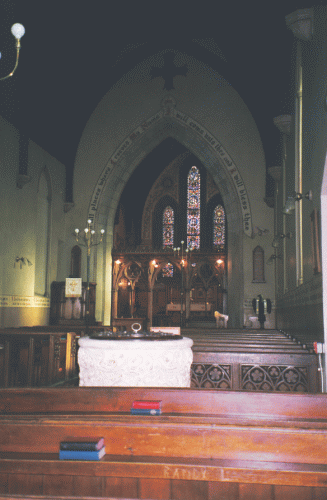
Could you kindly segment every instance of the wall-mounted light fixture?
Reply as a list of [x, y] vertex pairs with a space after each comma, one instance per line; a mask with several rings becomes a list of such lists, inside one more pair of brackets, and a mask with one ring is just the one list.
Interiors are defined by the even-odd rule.
[[295, 209], [295, 202], [304, 199], [308, 199], [306, 200], [312, 201], [312, 197], [313, 195], [312, 190], [310, 190], [304, 195], [301, 193], [294, 193], [294, 195], [288, 197], [284, 207], [283, 206], [282, 212], [283, 214], [288, 215], [292, 215]]
[[[7, 76], [0, 78], [0, 81], [9, 78], [13, 75], [16, 70], [18, 66], [19, 57], [20, 45], [20, 41], [21, 37], [25, 34], [25, 29], [23, 25], [19, 23], [15, 23], [11, 28], [11, 31], [13, 35], [16, 39], [16, 61], [15, 65], [13, 69]], [[0, 59], [1, 57], [1, 52], [0, 54]]]
[[285, 238], [292, 239], [293, 235], [290, 231], [289, 233], [283, 234], [284, 233], [277, 234], [274, 238], [272, 242], [272, 247], [277, 248], [279, 247], [280, 241], [280, 240]]
[[275, 260], [282, 257], [281, 256], [281, 255], [272, 254], [269, 258], [266, 263], [269, 265], [270, 264]]
[[293, 196], [289, 196], [286, 201], [285, 205], [282, 210], [282, 213], [286, 215], [292, 215], [295, 209], [295, 200]]
[[22, 269], [22, 265], [26, 265], [31, 266], [33, 265], [32, 262], [28, 261], [30, 260], [24, 257], [16, 257], [14, 263], [14, 267], [16, 267], [16, 263], [20, 262], [20, 269]]
[[299, 201], [304, 198], [310, 200], [308, 201], [312, 201], [312, 197], [313, 195], [312, 190], [310, 190], [304, 195], [300, 193], [295, 193], [294, 197], [295, 201]]

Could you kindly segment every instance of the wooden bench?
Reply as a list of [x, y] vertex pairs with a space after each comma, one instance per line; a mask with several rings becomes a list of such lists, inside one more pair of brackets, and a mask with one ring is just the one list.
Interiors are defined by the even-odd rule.
[[[230, 332], [196, 332], [188, 330], [182, 332], [184, 336], [190, 336], [193, 340], [192, 388], [212, 388], [218, 390], [240, 390], [272, 392], [276, 391], [305, 392], [318, 393], [318, 360], [316, 355], [301, 344], [279, 332], [244, 332], [240, 331]], [[2, 377], [0, 374], [0, 387], [52, 385], [55, 381], [65, 381], [78, 374], [75, 366], [76, 338], [79, 333], [84, 335], [84, 330], [74, 329], [74, 332], [58, 331], [56, 326], [0, 330], [0, 344], [5, 348], [0, 351], [0, 369], [2, 365]], [[92, 327], [91, 331], [109, 329], [106, 327]], [[19, 344], [21, 349], [17, 355]], [[15, 353], [11, 357], [10, 352]]]
[[255, 332], [244, 332], [240, 331], [230, 332], [199, 332], [187, 330], [182, 334], [193, 339], [192, 387], [231, 390], [261, 391], [268, 392], [272, 391], [309, 392], [315, 393], [319, 391], [318, 378], [318, 359], [316, 354], [305, 346], [280, 332], [275, 331]]
[[[301, 394], [269, 394], [183, 389], [126, 388], [63, 388], [59, 389], [5, 389], [0, 392], [0, 493], [7, 494], [81, 496], [131, 498], [207, 500], [227, 498], [231, 500], [260, 499], [266, 500], [315, 499], [327, 499], [327, 474], [326, 455], [327, 433], [327, 397], [323, 395]], [[105, 438], [107, 455], [99, 462], [58, 461], [59, 442], [70, 436], [101, 436]], [[163, 415], [154, 417], [129, 415], [133, 399], [162, 399]]]
[[76, 355], [76, 334], [73, 332], [62, 332], [58, 331], [50, 333], [41, 330], [25, 329], [12, 329], [0, 329], [0, 344], [2, 348], [0, 351], [0, 366], [1, 370], [0, 379], [0, 387], [29, 386], [33, 386], [50, 385], [59, 380], [67, 380], [75, 375], [76, 365], [75, 361]]

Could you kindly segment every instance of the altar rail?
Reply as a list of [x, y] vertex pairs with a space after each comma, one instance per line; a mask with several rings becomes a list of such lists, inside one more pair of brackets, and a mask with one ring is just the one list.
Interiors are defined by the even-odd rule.
[[[92, 388], [63, 389], [5, 389], [0, 392], [0, 494], [42, 495], [81, 496], [129, 498], [208, 500], [220, 499], [239, 500], [260, 499], [264, 500], [327, 499], [327, 476], [326, 455], [327, 433], [327, 399], [326, 395], [292, 394], [269, 394], [180, 389], [124, 388]], [[58, 461], [59, 442], [70, 436], [101, 436], [105, 439], [107, 455], [99, 462]], [[162, 399], [162, 416], [151, 417], [130, 415], [130, 408], [134, 399]]]
[[50, 333], [46, 332], [41, 329], [13, 329], [0, 329], [0, 387], [5, 388], [9, 387], [30, 386], [43, 386], [50, 385], [61, 380], [67, 380], [75, 375], [76, 365], [76, 334], [73, 332], [54, 332]]

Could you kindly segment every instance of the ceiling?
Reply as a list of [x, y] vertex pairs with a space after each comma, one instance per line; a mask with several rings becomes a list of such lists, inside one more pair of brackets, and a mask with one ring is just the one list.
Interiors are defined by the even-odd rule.
[[78, 0], [41, 0], [2, 0], [0, 7], [0, 49], [2, 56], [0, 63], [0, 77], [10, 72], [15, 58], [15, 42], [10, 32], [11, 25], [16, 22], [23, 23], [27, 31], [21, 41], [20, 64], [13, 78], [1, 82], [0, 114], [7, 119], [66, 166], [67, 174], [68, 198], [71, 188], [74, 159], [81, 134], [92, 112], [111, 86], [140, 61], [162, 49], [179, 50], [204, 61], [229, 81], [242, 97], [256, 121], [263, 143], [268, 167], [277, 164], [279, 133], [273, 123], [273, 117], [293, 111], [293, 79], [292, 52], [294, 48], [294, 36], [286, 26], [285, 16], [298, 9], [312, 7], [306, 2], [289, 0], [271, 3], [261, 2], [255, 6], [245, 1], [229, 2], [208, 1], [193, 3], [182, 0], [173, 2], [141, 1], [102, 1], [82, 2]]

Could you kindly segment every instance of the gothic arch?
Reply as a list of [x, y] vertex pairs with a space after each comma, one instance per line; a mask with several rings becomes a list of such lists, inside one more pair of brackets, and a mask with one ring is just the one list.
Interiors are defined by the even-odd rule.
[[230, 291], [228, 303], [228, 308], [232, 327], [240, 327], [243, 323], [243, 218], [238, 194], [232, 179], [227, 173], [226, 169], [216, 151], [208, 145], [207, 141], [192, 128], [183, 125], [169, 116], [165, 116], [159, 120], [135, 142], [129, 147], [126, 153], [116, 163], [110, 172], [110, 182], [106, 183], [97, 202], [97, 207], [94, 220], [106, 228], [105, 263], [102, 269], [97, 270], [97, 281], [104, 279], [104, 297], [105, 323], [110, 323], [111, 283], [111, 271], [112, 263], [111, 254], [113, 239], [114, 219], [120, 197], [126, 182], [141, 160], [148, 154], [161, 142], [168, 137], [174, 138], [182, 144], [194, 154], [211, 174], [214, 180], [219, 187], [226, 211], [228, 224], [228, 234], [227, 239], [231, 243], [228, 248], [228, 290]]

